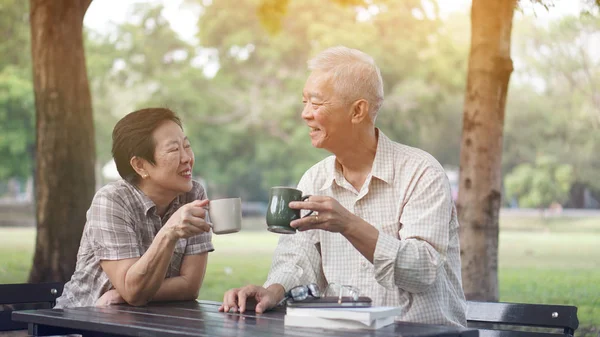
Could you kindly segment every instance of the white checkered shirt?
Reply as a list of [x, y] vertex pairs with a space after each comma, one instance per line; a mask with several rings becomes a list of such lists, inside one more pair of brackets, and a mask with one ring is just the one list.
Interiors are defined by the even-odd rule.
[[[176, 198], [171, 204], [162, 218], [156, 214], [156, 206], [144, 193], [135, 186], [123, 180], [104, 185], [96, 194], [87, 213], [87, 221], [84, 228], [77, 257], [76, 269], [70, 281], [65, 284], [62, 296], [57, 299], [56, 308], [92, 306], [100, 296], [113, 287], [100, 265], [101, 260], [116, 260], [140, 257], [147, 251], [159, 230], [178, 208], [192, 201], [206, 199], [206, 195], [202, 186], [194, 180], [192, 190]], [[211, 231], [178, 241], [166, 273], [166, 278], [179, 276], [183, 256], [198, 254], [214, 250], [211, 240]]]
[[316, 282], [323, 289], [329, 283], [352, 285], [361, 290], [361, 296], [370, 296], [375, 306], [399, 306], [403, 311], [398, 320], [436, 324], [466, 326], [466, 304], [462, 287], [457, 214], [451, 195], [448, 179], [441, 165], [429, 154], [421, 150], [393, 142], [379, 130], [378, 144], [371, 173], [359, 192], [352, 186], [338, 169], [336, 158], [331, 156], [316, 164], [305, 173], [297, 187], [305, 194], [334, 197], [340, 204], [378, 229], [379, 233], [372, 264], [340, 234], [319, 230], [311, 230], [290, 235], [282, 235], [275, 251], [271, 268], [265, 287], [275, 283], [281, 284], [287, 290], [295, 286]]

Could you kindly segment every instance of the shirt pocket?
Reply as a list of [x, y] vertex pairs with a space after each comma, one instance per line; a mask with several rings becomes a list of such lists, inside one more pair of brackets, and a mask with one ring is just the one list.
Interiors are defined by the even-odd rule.
[[167, 271], [166, 278], [175, 277], [180, 275], [181, 264], [182, 264], [187, 244], [187, 239], [179, 239], [176, 244], [169, 266], [169, 270]]

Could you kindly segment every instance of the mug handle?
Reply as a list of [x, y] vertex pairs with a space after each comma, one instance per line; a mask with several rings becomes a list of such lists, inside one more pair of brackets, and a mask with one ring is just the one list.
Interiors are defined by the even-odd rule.
[[[311, 195], [305, 195], [307, 196], [303, 196], [301, 199], [301, 201], [304, 201], [308, 199]], [[301, 218], [304, 218], [311, 215], [313, 212], [313, 210], [310, 210], [306, 215]]]

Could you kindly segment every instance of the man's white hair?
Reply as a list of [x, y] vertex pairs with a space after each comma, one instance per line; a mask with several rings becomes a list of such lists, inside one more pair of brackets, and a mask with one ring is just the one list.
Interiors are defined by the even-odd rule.
[[326, 49], [308, 61], [308, 68], [312, 71], [317, 70], [331, 73], [334, 91], [340, 95], [349, 103], [359, 99], [365, 99], [369, 104], [369, 112], [374, 123], [384, 98], [383, 83], [380, 71], [372, 57], [361, 51], [343, 46], [337, 46]]

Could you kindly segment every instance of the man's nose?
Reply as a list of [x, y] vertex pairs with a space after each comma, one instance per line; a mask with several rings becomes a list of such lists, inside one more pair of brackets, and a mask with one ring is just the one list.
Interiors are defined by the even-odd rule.
[[312, 113], [310, 110], [310, 103], [306, 103], [303, 108], [302, 111], [301, 116], [304, 120], [312, 118]]

